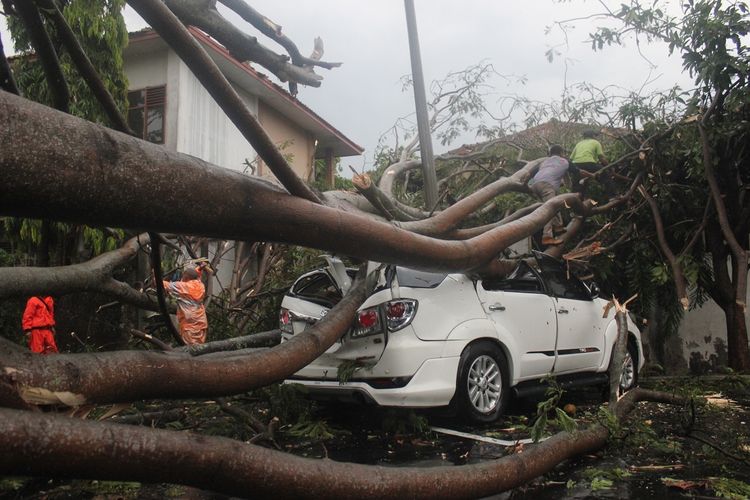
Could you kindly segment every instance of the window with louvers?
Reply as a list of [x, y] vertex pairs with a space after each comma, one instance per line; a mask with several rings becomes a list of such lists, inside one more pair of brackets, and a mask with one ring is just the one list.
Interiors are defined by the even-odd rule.
[[128, 94], [129, 105], [128, 114], [128, 123], [130, 127], [136, 135], [150, 142], [163, 144], [165, 140], [165, 118], [166, 86], [159, 86], [130, 91]]

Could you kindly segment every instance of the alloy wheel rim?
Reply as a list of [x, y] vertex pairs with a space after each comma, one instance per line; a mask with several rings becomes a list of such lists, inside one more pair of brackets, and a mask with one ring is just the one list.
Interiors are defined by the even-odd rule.
[[470, 367], [467, 381], [467, 385], [469, 400], [474, 409], [483, 414], [487, 414], [495, 410], [500, 400], [502, 388], [502, 378], [499, 365], [491, 356], [483, 355], [476, 358]]
[[621, 376], [620, 381], [620, 390], [628, 390], [633, 386], [635, 377], [635, 369], [633, 359], [630, 353], [626, 352], [625, 356], [623, 360]]

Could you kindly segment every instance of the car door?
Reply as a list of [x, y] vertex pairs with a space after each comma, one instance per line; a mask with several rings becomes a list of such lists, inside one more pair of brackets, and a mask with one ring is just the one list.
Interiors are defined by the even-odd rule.
[[483, 280], [477, 283], [477, 292], [486, 314], [495, 324], [502, 338], [504, 334], [511, 336], [520, 359], [512, 359], [513, 363], [518, 364], [520, 379], [540, 378], [553, 370], [555, 345], [556, 327], [555, 305], [551, 297], [544, 292], [543, 284], [538, 274], [523, 262], [508, 278], [500, 280]]
[[542, 277], [555, 302], [557, 319], [557, 342], [554, 372], [559, 373], [594, 370], [600, 366], [604, 352], [604, 332], [602, 328], [602, 308], [594, 301], [588, 288], [577, 278], [570, 273], [563, 263], [544, 254], [538, 254], [537, 259], [539, 263]]

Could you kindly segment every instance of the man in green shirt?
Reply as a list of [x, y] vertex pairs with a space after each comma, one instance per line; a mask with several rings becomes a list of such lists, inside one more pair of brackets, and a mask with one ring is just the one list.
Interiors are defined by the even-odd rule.
[[581, 183], [581, 176], [589, 177], [600, 169], [608, 164], [601, 145], [594, 137], [598, 134], [593, 130], [587, 130], [583, 132], [583, 139], [576, 144], [570, 156], [570, 172], [572, 183], [572, 190], [585, 196], [585, 183]]

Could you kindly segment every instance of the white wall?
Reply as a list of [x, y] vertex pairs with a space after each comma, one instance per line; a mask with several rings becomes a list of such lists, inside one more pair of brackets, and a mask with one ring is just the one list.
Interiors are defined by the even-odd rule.
[[[243, 172], [245, 159], [254, 160], [257, 155], [238, 130], [226, 116], [208, 93], [174, 52], [165, 50], [147, 53], [131, 55], [125, 60], [125, 71], [128, 77], [130, 90], [166, 85], [165, 136], [165, 146], [169, 149], [192, 155], [216, 165]], [[253, 114], [257, 116], [258, 110], [257, 98], [241, 90], [237, 90], [241, 97]]]
[[[723, 311], [712, 299], [698, 308], [687, 312], [680, 325], [679, 334], [682, 344], [685, 361], [695, 360], [697, 355], [713, 369], [715, 362], [726, 363], [726, 347], [727, 343], [726, 326], [726, 319]], [[750, 323], [750, 310], [746, 310], [745, 315], [746, 323]], [[750, 293], [746, 301], [750, 302]]]
[[[176, 150], [198, 157], [208, 162], [237, 171], [243, 171], [245, 158], [252, 161], [257, 155], [238, 130], [225, 115], [184, 63], [178, 60], [177, 71], [179, 78], [178, 89], [179, 111], [177, 123]], [[257, 116], [257, 99], [239, 90], [240, 95], [253, 113]]]

